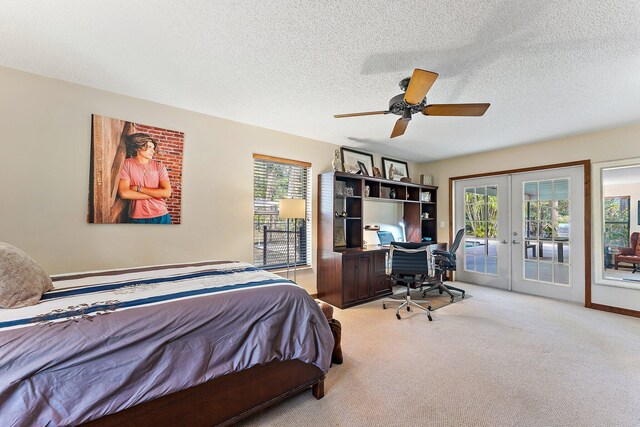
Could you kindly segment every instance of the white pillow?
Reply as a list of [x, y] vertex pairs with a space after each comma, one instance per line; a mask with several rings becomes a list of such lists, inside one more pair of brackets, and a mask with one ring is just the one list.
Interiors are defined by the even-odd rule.
[[43, 293], [54, 288], [50, 277], [39, 264], [23, 251], [13, 246], [6, 243], [0, 242], [0, 308], [15, 308], [33, 305], [38, 303]]

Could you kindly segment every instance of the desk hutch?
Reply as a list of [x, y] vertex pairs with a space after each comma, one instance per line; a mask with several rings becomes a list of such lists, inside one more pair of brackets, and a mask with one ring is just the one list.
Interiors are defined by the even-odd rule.
[[396, 181], [341, 172], [327, 172], [318, 176], [318, 210], [319, 214], [318, 229], [317, 280], [318, 298], [342, 309], [387, 295], [391, 294], [391, 284], [385, 271], [388, 249], [375, 245], [363, 246], [363, 233], [364, 201], [368, 200], [381, 202], [402, 204], [406, 241], [419, 242], [427, 236], [436, 245], [437, 225], [437, 187]]

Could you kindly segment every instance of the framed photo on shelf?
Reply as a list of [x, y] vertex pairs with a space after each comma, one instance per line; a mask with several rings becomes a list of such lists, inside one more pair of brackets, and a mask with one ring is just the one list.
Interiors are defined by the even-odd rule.
[[361, 161], [359, 161], [357, 162], [360, 170], [364, 176], [369, 176], [369, 174], [365, 164]]
[[[361, 171], [368, 176], [368, 170], [373, 170], [373, 157], [371, 154], [350, 149], [351, 148], [341, 147], [342, 162], [344, 167], [344, 172], [357, 173]], [[363, 166], [359, 166], [361, 162]], [[364, 170], [361, 168], [364, 167]]]
[[399, 181], [403, 178], [409, 178], [408, 165], [406, 162], [398, 160], [382, 157], [382, 165], [384, 177], [388, 179]]
[[373, 176], [376, 177], [382, 177], [382, 175], [380, 169], [376, 167], [373, 167]]
[[334, 232], [334, 246], [338, 247], [342, 247], [346, 246], [345, 231], [343, 226], [339, 225], [335, 227]]

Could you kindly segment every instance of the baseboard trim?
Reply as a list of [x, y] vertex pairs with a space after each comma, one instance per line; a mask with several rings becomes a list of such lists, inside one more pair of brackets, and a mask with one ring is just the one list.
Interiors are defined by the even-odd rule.
[[591, 303], [589, 308], [613, 313], [635, 317], [640, 317], [640, 311], [610, 306], [595, 303]]

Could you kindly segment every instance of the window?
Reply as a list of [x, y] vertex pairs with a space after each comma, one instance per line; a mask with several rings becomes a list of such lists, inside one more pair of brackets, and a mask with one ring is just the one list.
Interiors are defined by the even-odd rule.
[[614, 197], [604, 197], [604, 243], [605, 247], [611, 246], [614, 247], [625, 247], [629, 246], [630, 228], [630, 196], [618, 196]]
[[[289, 265], [306, 266], [310, 265], [311, 253], [311, 183], [310, 179], [311, 171], [310, 163], [254, 154], [254, 179], [253, 262], [256, 266], [267, 269], [276, 269], [285, 267]], [[305, 219], [281, 219], [278, 215], [279, 199], [296, 198], [306, 200], [306, 210]]]

